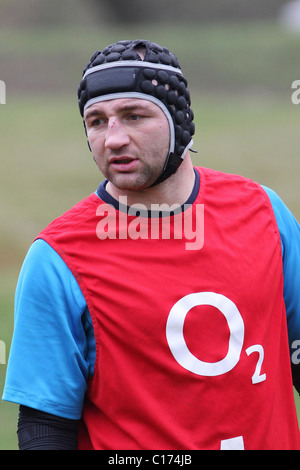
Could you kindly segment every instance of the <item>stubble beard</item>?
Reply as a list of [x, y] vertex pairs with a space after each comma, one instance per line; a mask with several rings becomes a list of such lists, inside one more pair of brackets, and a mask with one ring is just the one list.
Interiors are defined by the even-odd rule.
[[128, 172], [120, 173], [108, 172], [107, 178], [114, 186], [120, 190], [127, 191], [139, 191], [147, 188], [152, 185], [159, 175], [159, 173], [151, 168], [145, 167], [143, 171], [137, 172]]
[[[138, 167], [135, 171], [121, 172], [117, 172], [110, 168], [109, 164], [104, 168], [102, 168], [97, 164], [100, 170], [108, 181], [110, 181], [119, 191], [140, 191], [149, 188], [155, 182], [162, 172], [164, 167], [167, 156], [167, 152], [162, 162], [161, 158], [153, 159], [153, 155], [148, 157], [146, 156], [141, 159], [137, 157], [138, 161]], [[152, 161], [152, 164], [147, 164], [147, 161]]]

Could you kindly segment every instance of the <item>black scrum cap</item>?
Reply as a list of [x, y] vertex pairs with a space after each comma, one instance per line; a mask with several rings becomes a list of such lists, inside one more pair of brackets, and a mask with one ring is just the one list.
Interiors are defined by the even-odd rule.
[[83, 77], [78, 89], [78, 99], [80, 112], [82, 117], [86, 108], [95, 103], [118, 98], [139, 98], [148, 100], [159, 106], [165, 114], [169, 122], [170, 130], [170, 149], [163, 172], [155, 183], [159, 183], [174, 173], [182, 162], [186, 152], [191, 146], [193, 142], [192, 137], [195, 131], [189, 91], [187, 87], [187, 81], [181, 71], [180, 65], [176, 56], [167, 49], [147, 40], [134, 40], [132, 41], [120, 41], [107, 47], [102, 51], [96, 51], [83, 71]]

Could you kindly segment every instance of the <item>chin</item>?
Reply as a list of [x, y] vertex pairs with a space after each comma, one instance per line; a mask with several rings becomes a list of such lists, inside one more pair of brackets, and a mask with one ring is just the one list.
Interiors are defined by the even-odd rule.
[[110, 179], [111, 183], [118, 189], [122, 191], [141, 191], [146, 189], [150, 187], [156, 179], [156, 177], [152, 178], [148, 178], [140, 176], [133, 176], [126, 175], [125, 178], [123, 174], [120, 178], [119, 175], [116, 177], [114, 177]]

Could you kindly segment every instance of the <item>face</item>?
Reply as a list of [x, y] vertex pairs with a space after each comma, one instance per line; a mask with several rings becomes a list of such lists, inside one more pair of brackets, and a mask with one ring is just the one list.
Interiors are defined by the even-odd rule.
[[84, 114], [88, 138], [94, 159], [103, 175], [119, 190], [141, 190], [150, 187], [161, 173], [169, 151], [170, 133], [168, 120], [162, 110], [155, 104], [147, 100], [122, 98], [96, 103], [87, 108]]

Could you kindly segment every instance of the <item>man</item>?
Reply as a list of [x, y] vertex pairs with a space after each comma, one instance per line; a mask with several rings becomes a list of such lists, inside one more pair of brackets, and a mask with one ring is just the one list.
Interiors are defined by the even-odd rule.
[[23, 265], [16, 292], [15, 326], [3, 398], [20, 404], [18, 432], [20, 449], [299, 449], [299, 431], [293, 396], [292, 368], [295, 387], [300, 391], [298, 366], [290, 363], [296, 341], [300, 336], [300, 235], [298, 223], [276, 194], [248, 179], [203, 168], [193, 168], [190, 155], [194, 126], [189, 92], [176, 57], [165, 48], [145, 40], [119, 42], [95, 53], [85, 69], [78, 92], [79, 106], [94, 160], [106, 179], [97, 190], [43, 230], [31, 247]]

